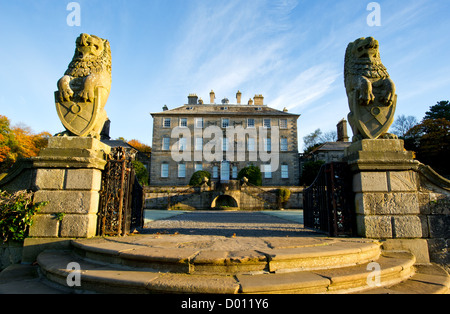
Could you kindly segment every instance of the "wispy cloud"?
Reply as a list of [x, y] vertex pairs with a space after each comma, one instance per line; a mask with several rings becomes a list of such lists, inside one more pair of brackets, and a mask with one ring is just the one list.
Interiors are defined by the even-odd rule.
[[314, 66], [302, 72], [298, 75], [289, 83], [279, 91], [277, 98], [271, 101], [272, 105], [281, 109], [281, 107], [286, 107], [290, 110], [295, 109], [296, 111], [300, 111], [315, 101], [319, 100], [331, 91], [334, 83], [342, 74], [335, 69], [331, 64], [322, 64], [320, 65]]
[[290, 27], [289, 14], [295, 8], [297, 1], [289, 0], [271, 1], [248, 1], [244, 2], [236, 0], [220, 4], [214, 3], [214, 9], [203, 2], [198, 2], [194, 9], [187, 18], [185, 23], [187, 27], [183, 29], [178, 36], [182, 39], [174, 50], [171, 59], [171, 81], [187, 82], [199, 93], [205, 93], [212, 88], [225, 93], [235, 92], [245, 86], [252, 85], [279, 67], [289, 46], [288, 36], [284, 32]]

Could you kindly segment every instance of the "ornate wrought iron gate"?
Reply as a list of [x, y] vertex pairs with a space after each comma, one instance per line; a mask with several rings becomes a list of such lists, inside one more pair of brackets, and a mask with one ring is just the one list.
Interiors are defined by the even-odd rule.
[[130, 232], [131, 229], [142, 226], [143, 214], [143, 195], [142, 188], [136, 179], [130, 156], [128, 156], [123, 147], [112, 148], [111, 152], [107, 157], [107, 164], [102, 175], [102, 189], [100, 195], [100, 201], [97, 234], [101, 236], [123, 236]]
[[352, 189], [352, 177], [347, 163], [343, 162], [341, 163], [329, 163], [322, 166], [316, 179], [310, 187], [304, 190], [304, 221], [305, 227], [311, 228], [326, 232], [331, 236], [356, 236], [356, 221], [354, 205], [354, 197]]

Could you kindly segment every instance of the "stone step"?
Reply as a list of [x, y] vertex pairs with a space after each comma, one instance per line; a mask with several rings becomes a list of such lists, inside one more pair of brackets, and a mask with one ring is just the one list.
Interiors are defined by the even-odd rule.
[[299, 271], [288, 273], [245, 274], [231, 275], [166, 273], [116, 265], [104, 264], [85, 260], [69, 251], [46, 251], [39, 255], [38, 260], [42, 273], [49, 279], [67, 288], [67, 278], [72, 272], [66, 268], [69, 263], [75, 262], [79, 264], [81, 269], [81, 287], [74, 287], [82, 292], [93, 291], [100, 293], [189, 293], [212, 294], [301, 293], [437, 293], [447, 293], [450, 286], [449, 276], [437, 266], [431, 265], [414, 267], [415, 258], [412, 254], [403, 252], [384, 252], [377, 261], [380, 271], [380, 287], [374, 288], [368, 285], [368, 277], [371, 273], [368, 263], [349, 267], [308, 271]]
[[120, 239], [99, 238], [95, 239], [73, 241], [74, 251], [81, 257], [95, 261], [131, 267], [149, 269], [166, 272], [192, 274], [225, 274], [232, 275], [236, 274], [273, 272], [287, 272], [307, 270], [325, 269], [358, 265], [377, 259], [380, 255], [380, 243], [376, 241], [357, 239], [332, 239], [323, 237], [273, 238], [252, 238], [248, 237], [232, 238], [213, 236], [200, 236], [192, 237], [180, 235], [166, 235], [131, 237]]

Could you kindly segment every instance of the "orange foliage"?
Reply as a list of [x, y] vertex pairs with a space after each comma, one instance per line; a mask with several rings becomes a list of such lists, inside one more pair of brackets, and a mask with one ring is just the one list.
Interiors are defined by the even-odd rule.
[[138, 151], [143, 152], [151, 152], [151, 147], [145, 144], [144, 144], [139, 141], [135, 139], [133, 139], [127, 142], [127, 143], [138, 150]]
[[19, 158], [28, 158], [37, 156], [42, 148], [46, 147], [48, 143], [48, 139], [51, 135], [49, 132], [43, 132], [35, 135], [27, 125], [18, 125], [11, 128], [9, 118], [0, 115], [0, 172], [7, 170]]

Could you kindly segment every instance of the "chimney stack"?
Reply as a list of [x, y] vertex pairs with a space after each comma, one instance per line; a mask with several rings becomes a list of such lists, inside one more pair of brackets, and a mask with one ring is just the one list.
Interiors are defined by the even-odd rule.
[[248, 105], [253, 105], [253, 100], [250, 98], [248, 102]]
[[337, 125], [337, 130], [338, 142], [349, 142], [349, 139], [347, 131], [347, 121], [344, 119], [342, 119]]
[[214, 104], [215, 102], [215, 94], [213, 90], [211, 90], [210, 95], [210, 104]]
[[188, 104], [190, 105], [194, 105], [198, 104], [198, 96], [195, 94], [189, 94], [188, 99]]
[[259, 95], [255, 95], [254, 100], [254, 104], [257, 105], [262, 106], [264, 103], [264, 98], [260, 93]]
[[237, 95], [236, 93], [237, 104], [241, 104], [241, 100], [242, 94], [238, 89]]

